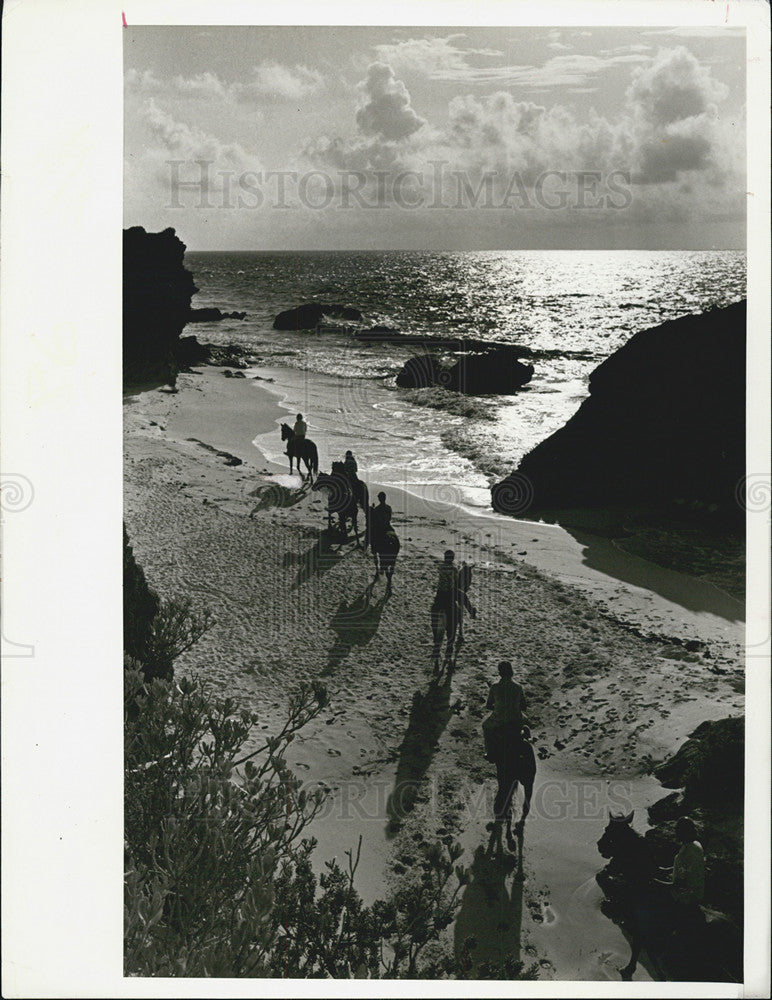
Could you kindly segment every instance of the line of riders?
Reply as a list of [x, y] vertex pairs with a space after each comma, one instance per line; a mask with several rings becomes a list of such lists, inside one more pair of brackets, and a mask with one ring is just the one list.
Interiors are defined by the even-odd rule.
[[[491, 837], [499, 842], [505, 824], [507, 844], [512, 851], [517, 850], [516, 835], [521, 847], [525, 820], [529, 813], [536, 772], [536, 760], [526, 716], [526, 701], [522, 686], [515, 681], [512, 663], [504, 660], [498, 664], [499, 680], [490, 686], [482, 728], [486, 760], [496, 766], [497, 782]], [[307, 425], [299, 413], [293, 428], [282, 424], [282, 440], [286, 440], [291, 473], [295, 459], [299, 474], [301, 458], [307, 467], [313, 490], [325, 489], [329, 492], [328, 522], [331, 527], [333, 513], [338, 515], [342, 533], [346, 535], [346, 518], [350, 519], [359, 543], [356, 512], [359, 506], [366, 514], [365, 549], [369, 543], [374, 556], [377, 580], [381, 572], [385, 574], [388, 594], [400, 542], [391, 522], [393, 512], [383, 491], [379, 492], [377, 505], [369, 505], [367, 486], [358, 476], [358, 465], [351, 450], [346, 451], [343, 462], [333, 462], [331, 475], [318, 474], [318, 452], [315, 444], [306, 438]], [[464, 611], [476, 619], [476, 610], [469, 597], [473, 569], [465, 561], [458, 568], [453, 550], [448, 549], [438, 567], [437, 583], [429, 614], [434, 638], [432, 657], [436, 679], [447, 668], [448, 677], [454, 668], [459, 647], [463, 640]], [[670, 879], [654, 879], [668, 888], [672, 912], [662, 926], [678, 926], [681, 950], [704, 940], [700, 930], [705, 925], [700, 905], [703, 899], [705, 870], [704, 853], [692, 821], [682, 816], [675, 830], [682, 846], [675, 859]], [[630, 829], [631, 814], [625, 817], [612, 816], [599, 846], [604, 857], [616, 856], [615, 838], [623, 841], [620, 857], [624, 858], [630, 849], [624, 837], [642, 839]], [[632, 957], [622, 973], [624, 979], [632, 978], [652, 909], [645, 903], [641, 914], [639, 905], [632, 908]], [[524, 791], [523, 807], [513, 835], [512, 817], [515, 794], [520, 783]], [[440, 654], [443, 637], [447, 637], [445, 657], [440, 669]], [[643, 869], [647, 866], [635, 863], [633, 867]]]
[[[522, 783], [524, 791], [524, 806], [515, 830], [520, 836], [529, 810], [536, 770], [535, 756], [530, 740], [530, 731], [524, 723], [525, 698], [521, 686], [514, 681], [512, 663], [504, 661], [498, 665], [500, 680], [491, 686], [487, 706], [490, 715], [483, 722], [483, 732], [486, 759], [496, 766], [498, 787], [494, 803], [495, 822], [499, 829], [506, 822], [508, 844], [512, 847], [512, 804], [518, 784]], [[367, 517], [365, 548], [369, 540], [376, 564], [376, 579], [384, 572], [389, 593], [394, 566], [400, 543], [391, 523], [393, 511], [383, 491], [379, 492], [377, 505], [368, 505], [367, 486], [358, 477], [358, 464], [351, 450], [346, 451], [343, 462], [333, 462], [331, 475], [318, 474], [318, 453], [315, 445], [306, 438], [307, 426], [302, 414], [298, 414], [294, 426], [282, 425], [282, 439], [286, 440], [291, 473], [294, 459], [300, 473], [300, 459], [304, 461], [311, 478], [317, 473], [312, 489], [326, 489], [330, 495], [328, 519], [337, 513], [344, 535], [346, 530], [346, 517], [350, 518], [355, 531], [357, 507], [361, 506]], [[469, 597], [473, 569], [465, 562], [457, 567], [454, 550], [448, 549], [438, 566], [436, 588], [430, 611], [433, 640], [432, 656], [435, 676], [439, 676], [445, 667], [449, 674], [455, 666], [459, 647], [463, 641], [463, 623], [465, 610], [474, 619], [477, 613]], [[443, 638], [447, 638], [445, 657], [441, 669], [440, 656]]]

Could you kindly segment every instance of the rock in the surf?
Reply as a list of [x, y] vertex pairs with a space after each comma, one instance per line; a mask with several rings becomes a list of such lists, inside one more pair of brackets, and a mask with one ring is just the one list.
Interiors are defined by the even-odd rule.
[[396, 385], [402, 388], [424, 388], [438, 384], [440, 376], [444, 370], [435, 356], [430, 354], [424, 354], [412, 357], [406, 362], [396, 378]]
[[211, 322], [215, 322], [227, 319], [245, 320], [246, 316], [246, 312], [235, 311], [231, 312], [223, 312], [218, 308], [191, 308], [188, 318], [188, 323]]
[[314, 329], [325, 318], [344, 320], [356, 322], [362, 319], [361, 311], [353, 307], [336, 304], [306, 303], [280, 313], [276, 317], [273, 323], [273, 328], [277, 330], [307, 330]]
[[482, 353], [470, 354], [461, 358], [448, 371], [448, 388], [467, 394], [514, 394], [531, 380], [534, 370], [533, 365], [521, 363], [518, 359], [519, 348], [503, 346], [494, 350]]

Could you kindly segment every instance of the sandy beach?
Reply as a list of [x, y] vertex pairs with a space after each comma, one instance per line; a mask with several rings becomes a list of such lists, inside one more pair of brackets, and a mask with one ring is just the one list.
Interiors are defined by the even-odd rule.
[[[470, 933], [487, 942], [506, 940], [513, 954], [539, 962], [541, 978], [615, 980], [628, 952], [622, 932], [600, 913], [594, 875], [604, 864], [595, 846], [610, 807], [636, 807], [635, 828], [646, 829], [645, 807], [666, 793], [649, 773], [702, 721], [743, 713], [743, 605], [711, 584], [629, 555], [601, 535], [568, 533], [558, 526], [481, 514], [413, 492], [387, 491], [402, 545], [390, 597], [381, 578], [368, 597], [373, 561], [351, 544], [330, 543], [324, 539], [326, 494], [310, 491], [284, 466], [269, 461], [253, 444], [255, 438], [278, 430], [289, 409], [254, 368], [243, 379], [225, 378], [222, 369], [204, 368], [179, 376], [177, 393], [156, 389], [125, 397], [125, 521], [134, 551], [152, 586], [163, 598], [179, 594], [212, 611], [216, 626], [176, 664], [177, 675], [196, 674], [261, 715], [266, 732], [281, 721], [287, 692], [300, 679], [322, 678], [331, 693], [329, 708], [298, 740], [288, 761], [303, 779], [330, 788], [329, 806], [314, 823], [319, 863], [363, 842], [358, 884], [364, 899], [372, 900], [413, 861], [416, 844], [440, 836], [461, 840], [473, 875], [452, 933], [459, 944]], [[496, 776], [483, 758], [480, 724], [498, 660], [510, 659], [525, 690], [539, 770], [523, 851], [524, 881], [491, 866], [484, 853]], [[471, 595], [478, 617], [469, 622], [453, 678], [433, 681], [428, 611], [439, 557], [448, 546], [475, 568]], [[372, 500], [380, 484], [368, 483]]]

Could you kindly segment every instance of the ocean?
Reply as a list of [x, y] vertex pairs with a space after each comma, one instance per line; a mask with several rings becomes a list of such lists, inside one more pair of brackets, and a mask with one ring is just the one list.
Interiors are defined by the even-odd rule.
[[[478, 507], [490, 507], [489, 486], [512, 470], [530, 449], [565, 423], [586, 397], [589, 373], [637, 332], [670, 319], [738, 301], [746, 296], [746, 259], [743, 251], [502, 251], [442, 252], [397, 251], [329, 252], [187, 252], [185, 261], [200, 289], [192, 305], [247, 312], [247, 319], [190, 325], [185, 330], [203, 342], [242, 344], [261, 360], [254, 369], [291, 417], [302, 411], [319, 450], [322, 470], [352, 449], [363, 477], [378, 484], [397, 486], [442, 503], [456, 501]], [[441, 337], [472, 337], [530, 348], [535, 371], [530, 384], [515, 396], [463, 396], [438, 388], [408, 390], [395, 387], [394, 375], [419, 348], [359, 343], [349, 333], [274, 331], [271, 326], [277, 313], [311, 300], [354, 306], [364, 314], [363, 328], [378, 324], [410, 333]], [[286, 461], [278, 432], [256, 437], [255, 446], [273, 460]]]

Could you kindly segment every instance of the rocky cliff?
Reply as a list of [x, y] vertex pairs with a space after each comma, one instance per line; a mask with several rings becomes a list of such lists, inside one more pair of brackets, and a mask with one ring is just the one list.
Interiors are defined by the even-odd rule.
[[140, 226], [123, 231], [123, 352], [124, 382], [128, 383], [147, 380], [174, 383], [179, 366], [176, 352], [180, 335], [190, 315], [192, 297], [197, 291], [192, 275], [184, 266], [185, 246], [171, 227], [159, 233], [148, 233]]
[[735, 495], [745, 467], [745, 373], [746, 303], [742, 302], [702, 314], [686, 316], [639, 333], [592, 372], [589, 384], [590, 394], [574, 416], [560, 429], [526, 455], [515, 472], [492, 488], [493, 509], [512, 514], [509, 498], [527, 491], [533, 500], [527, 516], [542, 511], [557, 511], [571, 508], [640, 507], [711, 510], [739, 519], [743, 514]]

